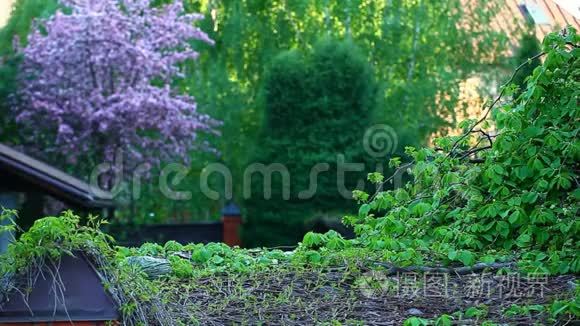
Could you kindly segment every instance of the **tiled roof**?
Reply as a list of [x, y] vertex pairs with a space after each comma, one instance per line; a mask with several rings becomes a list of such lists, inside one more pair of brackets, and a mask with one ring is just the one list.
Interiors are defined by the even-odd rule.
[[519, 45], [519, 31], [525, 28], [526, 19], [533, 23], [537, 37], [541, 42], [548, 33], [560, 30], [568, 25], [570, 25], [580, 31], [580, 1], [576, 0], [506, 0], [504, 7], [492, 23], [492, 27], [498, 30], [502, 30], [509, 35], [512, 47], [515, 48]]

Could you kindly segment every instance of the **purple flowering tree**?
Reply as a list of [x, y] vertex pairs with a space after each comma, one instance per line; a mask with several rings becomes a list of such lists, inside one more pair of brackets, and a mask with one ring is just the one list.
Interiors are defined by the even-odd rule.
[[61, 0], [61, 4], [71, 12], [58, 12], [52, 17], [39, 23], [29, 37], [27, 46], [21, 50], [23, 60], [21, 64], [19, 102], [16, 118], [26, 132], [26, 139], [46, 153], [52, 151], [73, 163], [90, 164], [115, 161], [122, 152], [124, 169], [129, 169], [142, 162], [157, 164], [165, 160], [176, 159], [187, 160], [189, 150], [210, 148], [195, 138], [202, 132], [214, 133], [218, 123], [209, 116], [197, 112], [193, 97], [177, 94], [170, 86], [172, 81], [181, 76], [179, 64], [187, 60], [196, 59], [198, 55], [193, 46], [200, 41], [213, 45], [213, 40], [193, 24], [204, 17], [198, 14], [185, 14], [181, 0], [153, 9], [150, 0]]

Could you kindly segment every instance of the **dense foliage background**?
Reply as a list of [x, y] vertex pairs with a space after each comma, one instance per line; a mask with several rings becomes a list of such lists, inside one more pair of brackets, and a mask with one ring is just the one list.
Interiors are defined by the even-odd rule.
[[[217, 156], [210, 153], [192, 152], [188, 174], [175, 189], [192, 191], [192, 199], [184, 201], [167, 201], [155, 179], [145, 183], [139, 196], [128, 191], [118, 197], [124, 208], [118, 212], [120, 220], [139, 222], [183, 221], [217, 218], [225, 200], [223, 196], [217, 200], [207, 198], [200, 189], [200, 176], [210, 163], [222, 163], [231, 170], [233, 178], [233, 198], [241, 205], [243, 201], [243, 175], [247, 166], [261, 156], [262, 126], [266, 125], [267, 104], [262, 93], [272, 62], [281, 52], [286, 50], [311, 51], [315, 43], [323, 37], [350, 42], [371, 66], [377, 94], [368, 121], [369, 126], [382, 122], [395, 128], [401, 148], [407, 144], [419, 145], [427, 143], [431, 134], [442, 127], [452, 125], [457, 112], [465, 109], [459, 101], [460, 83], [467, 77], [505, 63], [503, 55], [507, 40], [506, 36], [489, 28], [489, 23], [499, 8], [499, 1], [465, 5], [460, 1], [433, 2], [429, 1], [256, 1], [252, 0], [230, 1], [189, 1], [183, 1], [187, 12], [202, 12], [206, 18], [198, 24], [215, 42], [214, 46], [196, 44], [195, 48], [201, 55], [197, 61], [183, 64], [185, 78], [174, 82], [174, 86], [184, 93], [195, 97], [200, 110], [223, 122], [220, 137], [202, 136], [201, 141], [208, 141], [220, 152]], [[7, 108], [10, 104], [10, 95], [16, 91], [13, 81], [18, 68], [18, 57], [13, 56], [12, 45], [13, 37], [17, 34], [25, 45], [32, 18], [50, 16], [57, 7], [55, 1], [18, 0], [8, 24], [0, 33], [3, 54], [1, 103], [3, 112], [2, 139], [17, 144], [16, 130]], [[210, 187], [225, 195], [223, 177], [214, 173], [209, 179]], [[307, 106], [318, 100], [307, 94], [295, 100]], [[291, 214], [307, 216], [311, 213], [295, 207]], [[63, 160], [56, 160], [56, 164], [67, 171], [71, 168]], [[159, 6], [172, 1], [162, 0], [153, 2]], [[357, 120], [343, 115], [340, 119]], [[352, 203], [335, 208], [352, 207]], [[317, 153], [314, 147], [308, 156]]]

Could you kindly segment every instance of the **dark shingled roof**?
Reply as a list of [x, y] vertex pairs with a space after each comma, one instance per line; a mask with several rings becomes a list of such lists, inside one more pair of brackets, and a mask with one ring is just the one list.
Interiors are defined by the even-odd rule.
[[[0, 186], [11, 188], [12, 187], [27, 187], [23, 184], [41, 189], [50, 195], [64, 202], [88, 208], [106, 208], [114, 206], [112, 195], [109, 192], [103, 191], [84, 182], [49, 165], [2, 144], [0, 144], [0, 176], [2, 176]], [[17, 179], [19, 184], [15, 184]]]

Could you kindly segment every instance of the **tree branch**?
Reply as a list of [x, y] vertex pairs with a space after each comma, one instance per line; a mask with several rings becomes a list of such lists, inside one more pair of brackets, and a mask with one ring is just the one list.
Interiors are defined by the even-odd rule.
[[527, 62], [541, 57], [546, 54], [546, 52], [542, 52], [535, 55], [529, 59], [525, 62], [521, 64], [515, 69], [510, 78], [502, 87], [500, 93], [486, 110], [484, 106], [484, 114], [475, 124], [471, 126], [469, 130], [463, 134], [460, 138], [455, 141], [449, 153], [446, 157], [447, 159], [459, 145], [459, 143], [463, 140], [474, 131], [475, 127], [479, 125], [486, 120], [490, 112], [501, 99], [503, 96], [507, 87], [513, 80], [518, 72], [529, 63]]

